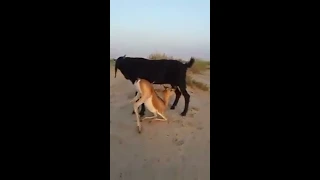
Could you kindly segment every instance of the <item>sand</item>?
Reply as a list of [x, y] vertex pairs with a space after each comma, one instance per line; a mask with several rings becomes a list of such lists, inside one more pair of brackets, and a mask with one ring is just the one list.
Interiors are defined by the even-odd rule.
[[[114, 70], [111, 69], [110, 76], [110, 172], [110, 180], [210, 180], [210, 97], [209, 92], [205, 92], [197, 89], [188, 88], [187, 90], [191, 96], [190, 101], [189, 110], [186, 117], [179, 116], [184, 107], [184, 96], [181, 97], [175, 110], [167, 109], [166, 116], [169, 120], [169, 123], [166, 122], [156, 121], [149, 123], [148, 120], [142, 122], [142, 133], [139, 134], [136, 127], [135, 115], [131, 114], [134, 106], [129, 102], [134, 96], [135, 90], [130, 81], [126, 80], [120, 72], [117, 73], [117, 78], [114, 78]], [[205, 82], [209, 85], [209, 71], [203, 75], [199, 75], [200, 82]], [[152, 115], [146, 108], [145, 116], [150, 116]], [[170, 106], [174, 100], [175, 95], [171, 97]], [[162, 87], [157, 85], [154, 87], [159, 89]]]

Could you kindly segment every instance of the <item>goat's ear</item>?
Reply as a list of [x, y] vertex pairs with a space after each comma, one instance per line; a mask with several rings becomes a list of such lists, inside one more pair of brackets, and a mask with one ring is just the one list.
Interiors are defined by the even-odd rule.
[[122, 57], [125, 58], [127, 56], [125, 55]]
[[163, 85], [161, 85], [165, 88], [163, 89], [167, 89], [167, 87]]

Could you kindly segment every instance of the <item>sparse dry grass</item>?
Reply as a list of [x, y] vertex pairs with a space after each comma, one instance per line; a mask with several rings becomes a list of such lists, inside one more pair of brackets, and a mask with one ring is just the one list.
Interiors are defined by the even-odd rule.
[[187, 85], [191, 87], [195, 87], [201, 90], [205, 91], [209, 91], [209, 88], [207, 84], [197, 81], [194, 79], [189, 75], [186, 76], [186, 81]]
[[[195, 59], [195, 63], [193, 65], [188, 71], [195, 74], [200, 74], [204, 71], [210, 69], [210, 61], [206, 61], [196, 58]], [[156, 60], [167, 59], [183, 61], [180, 59], [178, 59], [171, 56], [169, 56], [164, 53], [151, 53], [148, 58], [151, 60]]]
[[210, 61], [206, 61], [199, 59], [195, 59], [195, 62], [191, 68], [189, 68], [189, 72], [192, 72], [194, 74], [201, 74], [201, 72], [205, 71], [209, 69], [210, 69]]
[[[148, 58], [148, 59], [152, 60], [156, 60], [169, 59], [173, 60], [175, 58], [172, 56], [168, 56], [164, 53], [153, 53], [149, 55]], [[177, 60], [176, 58], [175, 60]]]
[[115, 64], [115, 63], [114, 59], [110, 59], [110, 67], [114, 66]]

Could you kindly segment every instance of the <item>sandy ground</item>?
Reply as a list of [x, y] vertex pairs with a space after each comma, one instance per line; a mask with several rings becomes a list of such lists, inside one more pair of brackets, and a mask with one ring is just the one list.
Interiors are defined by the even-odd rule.
[[[142, 122], [142, 133], [139, 134], [136, 127], [135, 116], [131, 114], [134, 106], [128, 102], [134, 97], [135, 90], [130, 81], [126, 80], [120, 72], [117, 73], [117, 78], [114, 78], [114, 71], [110, 70], [110, 148], [110, 180], [210, 180], [210, 103], [209, 92], [189, 88], [187, 89], [191, 97], [190, 100], [189, 110], [187, 116], [181, 118], [180, 114], [183, 110], [184, 106], [184, 99], [182, 95], [175, 110], [168, 109], [165, 116], [169, 119], [169, 123], [165, 122], [155, 121], [151, 123], [147, 121]], [[199, 75], [200, 80], [209, 84], [209, 77], [210, 71], [204, 75]], [[152, 114], [146, 109], [146, 117]], [[171, 105], [175, 97], [173, 96], [169, 105]], [[155, 86], [155, 88], [160, 88], [160, 86]]]

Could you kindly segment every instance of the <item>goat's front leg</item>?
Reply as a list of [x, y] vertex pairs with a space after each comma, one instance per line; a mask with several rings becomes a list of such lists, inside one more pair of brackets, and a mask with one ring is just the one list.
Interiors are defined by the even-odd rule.
[[145, 107], [144, 102], [141, 106], [141, 109], [139, 114], [140, 116], [144, 116], [145, 115], [144, 111], [145, 113]]

